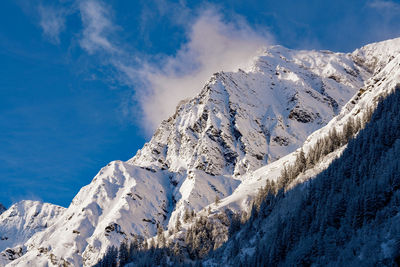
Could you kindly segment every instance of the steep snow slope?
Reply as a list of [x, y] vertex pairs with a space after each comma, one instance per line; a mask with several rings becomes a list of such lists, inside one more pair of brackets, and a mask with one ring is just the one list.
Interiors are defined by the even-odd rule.
[[[250, 173], [267, 164], [267, 169], [276, 166], [276, 173], [280, 173], [280, 161], [275, 161], [298, 148], [310, 134], [328, 123], [363, 85], [365, 80], [378, 70], [365, 63], [371, 61], [365, 48], [352, 54], [341, 54], [329, 52], [295, 51], [276, 46], [268, 49], [263, 56], [256, 59], [251, 69], [232, 73], [221, 72], [214, 75], [198, 96], [179, 105], [175, 114], [169, 119], [163, 122], [151, 140], [128, 162], [115, 161], [104, 167], [88, 186], [82, 188], [65, 213], [54, 225], [31, 238], [26, 244], [28, 251], [24, 256], [10, 263], [10, 266], [46, 266], [49, 262], [54, 264], [93, 265], [111, 244], [116, 245], [136, 234], [150, 237], [155, 234], [157, 226], [173, 226], [177, 218], [181, 217], [185, 208], [199, 210], [214, 201], [216, 196], [224, 198], [232, 194], [242, 201], [249, 192], [239, 191], [248, 183], [252, 192], [257, 192], [256, 184], [252, 185], [252, 181], [262, 180], [261, 173], [266, 174], [261, 169], [254, 174]], [[355, 104], [349, 103], [340, 118], [344, 118]], [[392, 54], [384, 52], [379, 62], [387, 62]], [[380, 52], [380, 43], [367, 49]]]
[[13, 250], [16, 246], [21, 246], [31, 237], [36, 233], [42, 231], [50, 226], [62, 215], [65, 210], [65, 208], [47, 203], [42, 203], [38, 201], [21, 201], [11, 206], [10, 208], [0, 215], [0, 251], [2, 251], [0, 255], [0, 265], [6, 260], [12, 260], [15, 249]]
[[17, 203], [13, 205], [0, 216], [0, 251], [1, 251], [8, 247], [13, 247], [22, 244], [28, 240], [33, 234], [46, 228], [53, 224], [63, 213], [65, 208], [58, 206], [52, 204], [26, 200]]
[[[245, 179], [242, 182], [231, 195], [219, 201], [219, 205], [211, 204], [210, 207], [214, 213], [223, 211], [228, 208], [236, 212], [251, 210], [250, 209], [254, 198], [258, 193], [261, 188], [265, 186], [267, 180], [272, 181], [277, 181], [281, 174], [283, 167], [293, 164], [295, 162], [298, 151], [296, 151], [274, 162], [246, 175]], [[341, 147], [341, 148], [323, 157], [314, 167], [299, 175], [294, 182], [304, 182], [313, 177], [328, 167], [335, 158], [339, 157], [345, 147]], [[208, 206], [207, 206], [198, 214], [207, 214]], [[303, 146], [304, 150], [307, 146]]]

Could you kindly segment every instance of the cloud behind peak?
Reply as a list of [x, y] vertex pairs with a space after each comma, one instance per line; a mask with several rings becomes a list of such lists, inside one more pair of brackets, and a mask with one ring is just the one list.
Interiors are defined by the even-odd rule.
[[[89, 56], [97, 58], [102, 65], [111, 67], [109, 73], [112, 80], [117, 80], [122, 84], [131, 88], [130, 96], [134, 95], [134, 100], [125, 101], [123, 105], [124, 113], [133, 117], [139, 114], [143, 118], [140, 122], [147, 133], [152, 133], [162, 120], [172, 115], [176, 107], [181, 100], [194, 97], [215, 72], [222, 71], [235, 71], [239, 68], [245, 69], [262, 48], [273, 43], [274, 39], [266, 28], [255, 29], [248, 24], [244, 18], [236, 14], [227, 15], [222, 13], [218, 6], [208, 4], [194, 10], [189, 9], [185, 4], [175, 4], [173, 9], [167, 9], [165, 1], [158, 1], [158, 6], [155, 10], [170, 23], [183, 31], [183, 38], [176, 43], [176, 49], [171, 54], [151, 54], [141, 53], [128, 43], [123, 41], [124, 30], [116, 24], [111, 6], [100, 0], [81, 0], [74, 2], [74, 12], [78, 13], [82, 26], [78, 41], [80, 46]], [[42, 29], [55, 40], [59, 41], [58, 36], [65, 24], [65, 16], [58, 20], [57, 13], [62, 11], [46, 9], [42, 8], [43, 18], [47, 18], [47, 24], [43, 23]], [[148, 19], [142, 20], [143, 27], [150, 23]], [[130, 106], [125, 103], [135, 103]]]
[[244, 20], [239, 17], [234, 21], [225, 20], [222, 15], [213, 9], [206, 9], [201, 11], [188, 28], [186, 34], [186, 41], [174, 55], [164, 55], [158, 63], [146, 63], [145, 71], [141, 71], [141, 79], [145, 80], [147, 85], [140, 97], [140, 103], [149, 124], [148, 130], [154, 130], [162, 120], [173, 113], [180, 100], [196, 96], [214, 72], [222, 71], [235, 71], [239, 68], [246, 68], [255, 56], [259, 53], [261, 48], [273, 43], [273, 37], [265, 30], [256, 30], [250, 27]]

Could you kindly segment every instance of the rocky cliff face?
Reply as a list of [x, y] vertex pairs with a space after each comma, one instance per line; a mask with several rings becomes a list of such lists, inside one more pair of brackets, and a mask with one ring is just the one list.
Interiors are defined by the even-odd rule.
[[157, 227], [173, 227], [177, 219], [182, 217], [185, 209], [201, 210], [218, 198], [223, 199], [230, 196], [230, 203], [243, 199], [257, 190], [261, 176], [254, 175], [264, 166], [271, 174], [280, 172], [280, 165], [274, 162], [300, 147], [310, 134], [324, 126], [339, 114], [338, 120], [348, 115], [358, 100], [359, 89], [370, 90], [369, 84], [375, 79], [384, 82], [381, 76], [399, 53], [400, 39], [365, 46], [351, 54], [334, 53], [327, 51], [296, 51], [277, 46], [268, 48], [263, 55], [256, 59], [251, 69], [231, 73], [221, 72], [214, 74], [197, 96], [180, 104], [172, 117], [162, 123], [151, 140], [133, 158], [126, 162], [116, 161], [109, 164], [100, 171], [89, 185], [82, 188], [69, 207], [51, 226], [36, 234], [25, 243], [26, 253], [21, 257], [10, 263], [10, 266], [21, 266], [54, 264], [93, 265], [110, 245], [116, 245], [137, 235], [148, 237], [155, 235]]

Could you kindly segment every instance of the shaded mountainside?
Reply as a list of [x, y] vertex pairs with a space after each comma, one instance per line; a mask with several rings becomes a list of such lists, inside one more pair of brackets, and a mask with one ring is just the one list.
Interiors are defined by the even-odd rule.
[[[231, 73], [221, 72], [215, 74], [196, 97], [181, 103], [172, 117], [162, 123], [151, 140], [128, 162], [115, 161], [102, 168], [90, 184], [82, 188], [70, 205], [50, 226], [34, 235], [23, 244], [23, 256], [11, 262], [8, 266], [45, 266], [49, 264], [57, 265], [90, 266], [96, 263], [112, 246], [119, 247], [121, 243], [137, 240], [146, 240], [158, 234], [162, 240], [160, 233], [168, 233], [170, 242], [184, 237], [186, 232], [202, 216], [216, 219], [212, 229], [222, 235], [216, 248], [226, 241], [226, 230], [232, 218], [232, 212], [249, 212], [251, 202], [259, 188], [265, 185], [266, 180], [276, 180], [280, 175], [283, 167], [296, 161], [297, 150], [305, 142], [304, 150], [306, 154], [319, 137], [327, 136], [333, 125], [341, 132], [349, 117], [363, 114], [366, 108], [376, 104], [386, 88], [398, 79], [400, 38], [366, 46], [350, 54], [334, 53], [327, 51], [296, 51], [277, 46], [268, 48], [263, 55], [255, 59], [252, 68]], [[295, 181], [303, 181], [325, 169], [344, 148], [326, 156], [323, 164], [315, 165], [308, 175]], [[225, 226], [219, 228], [221, 220], [225, 222]], [[231, 212], [225, 213], [225, 208], [231, 208]]]

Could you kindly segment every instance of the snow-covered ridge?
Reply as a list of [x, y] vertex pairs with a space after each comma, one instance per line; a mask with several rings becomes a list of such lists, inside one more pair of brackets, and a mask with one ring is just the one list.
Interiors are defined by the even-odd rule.
[[[392, 86], [399, 77], [398, 57], [396, 47], [400, 47], [400, 39], [389, 41], [392, 50], [383, 47], [389, 47], [386, 42], [364, 47], [351, 54], [334, 53], [325, 51], [296, 51], [277, 46], [267, 49], [262, 57], [257, 58], [249, 71], [221, 72], [215, 74], [196, 97], [179, 105], [175, 114], [161, 124], [151, 140], [128, 162], [113, 161], [99, 172], [90, 184], [81, 189], [68, 208], [52, 226], [36, 234], [25, 243], [27, 253], [8, 266], [25, 266], [68, 263], [78, 266], [95, 264], [110, 245], [117, 245], [137, 234], [147, 237], [154, 236], [158, 227], [173, 227], [186, 208], [199, 211], [214, 201], [217, 196], [222, 199], [221, 206], [235, 206], [239, 209], [246, 208], [250, 198], [266, 180], [278, 176], [284, 163], [289, 163], [296, 157], [291, 153], [305, 143], [304, 150], [333, 126], [340, 128], [349, 116], [355, 116], [377, 99], [380, 94]], [[375, 56], [379, 59], [375, 67], [370, 64]], [[377, 66], [383, 66], [375, 76], [371, 74], [378, 71]], [[326, 165], [333, 158], [326, 157]], [[319, 131], [315, 131], [328, 124]]]
[[211, 174], [233, 174], [237, 176], [256, 169], [293, 151], [300, 146], [307, 136], [324, 125], [338, 113], [340, 109], [363, 84], [364, 79], [369, 77], [368, 71], [352, 62], [352, 55], [314, 51], [294, 51], [276, 45], [265, 51], [264, 55], [257, 58], [249, 72], [240, 71], [231, 73], [220, 72], [215, 74], [205, 86], [199, 95], [193, 99], [178, 106], [176, 113], [170, 118], [163, 122], [150, 141], [128, 162], [140, 166], [152, 168], [159, 167], [175, 172], [194, 169], [202, 170]]
[[41, 231], [51, 225], [56, 219], [63, 214], [65, 208], [51, 204], [34, 201], [24, 200], [13, 205], [3, 213], [0, 216], [0, 251], [4, 250], [5, 248], [23, 244], [26, 241], [36, 232]]
[[380, 72], [384, 67], [400, 53], [400, 38], [388, 40], [381, 42], [369, 44], [361, 48], [356, 50], [351, 54], [353, 58], [354, 62], [363, 66], [367, 68], [371, 73], [376, 74]]
[[21, 249], [14, 249], [18, 246], [21, 247], [30, 238], [36, 233], [48, 228], [61, 216], [66, 209], [62, 207], [47, 203], [43, 203], [38, 201], [31, 201], [27, 200], [16, 203], [0, 215], [0, 266], [9, 260], [13, 258], [15, 251], [19, 251]]

